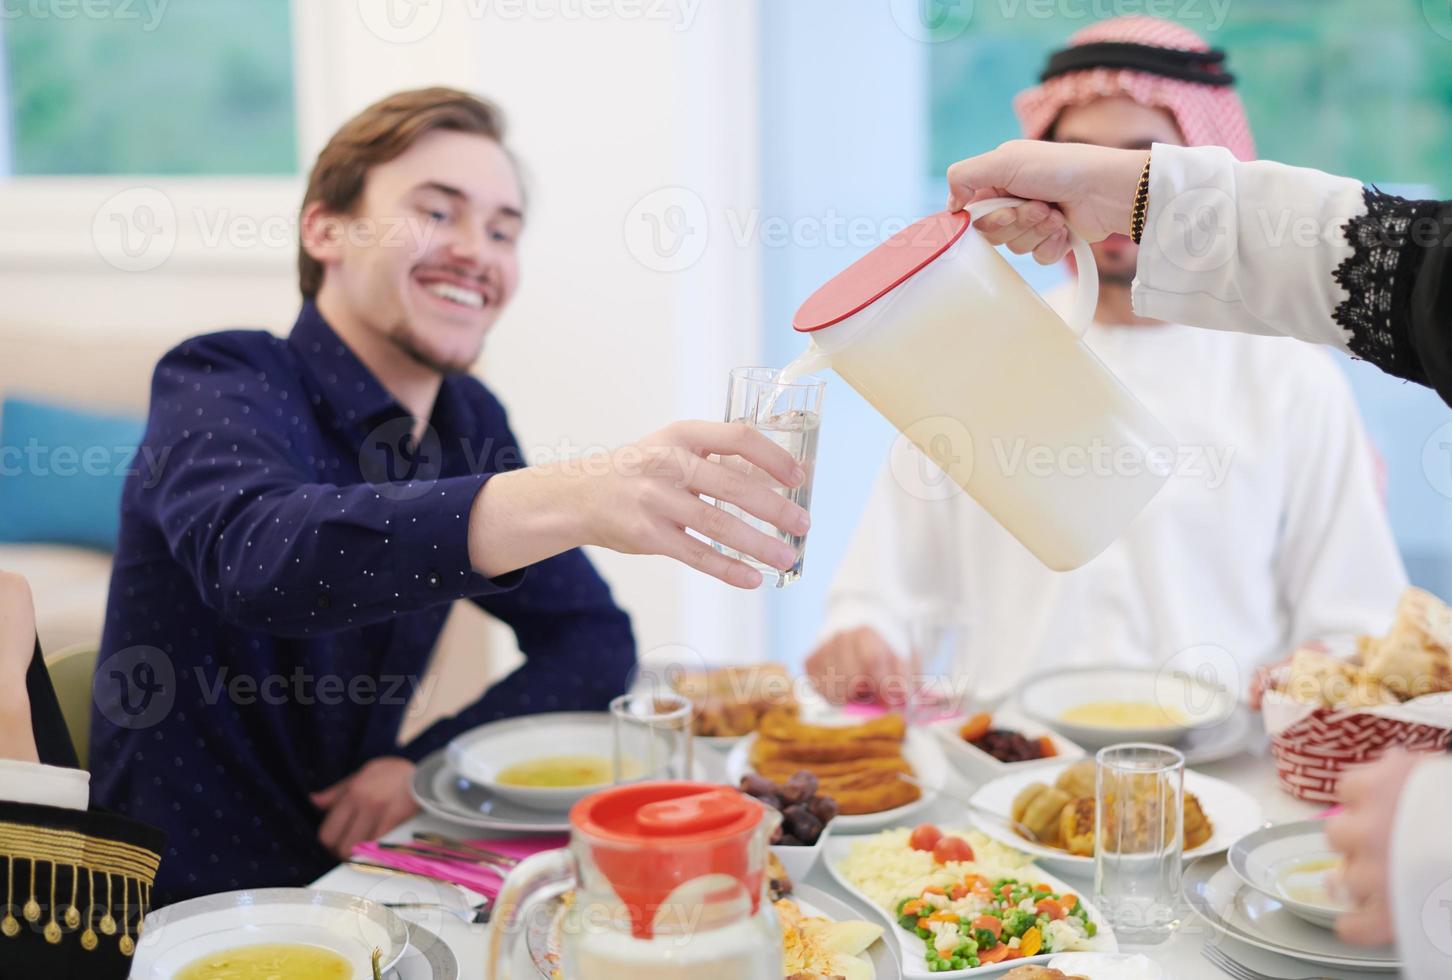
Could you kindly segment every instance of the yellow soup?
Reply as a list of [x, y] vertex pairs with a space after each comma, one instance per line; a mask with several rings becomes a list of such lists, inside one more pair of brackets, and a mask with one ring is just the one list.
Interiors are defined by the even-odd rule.
[[[314, 946], [298, 944], [259, 944], [226, 950], [203, 956], [189, 964], [176, 974], [176, 980], [349, 980], [357, 972], [351, 964], [336, 952]], [[360, 969], [369, 964], [359, 964]]]
[[1107, 700], [1084, 703], [1064, 711], [1059, 718], [1065, 722], [1105, 728], [1146, 728], [1182, 725], [1186, 720], [1180, 713], [1151, 702]]
[[567, 788], [598, 785], [610, 783], [614, 776], [610, 758], [597, 755], [557, 755], [541, 757], [509, 766], [499, 772], [496, 781], [503, 785], [539, 788]]
[[1328, 887], [1328, 875], [1343, 868], [1343, 859], [1330, 855], [1311, 859], [1297, 859], [1277, 869], [1277, 884], [1284, 897], [1303, 904], [1332, 909], [1341, 909], [1346, 907], [1331, 894]]

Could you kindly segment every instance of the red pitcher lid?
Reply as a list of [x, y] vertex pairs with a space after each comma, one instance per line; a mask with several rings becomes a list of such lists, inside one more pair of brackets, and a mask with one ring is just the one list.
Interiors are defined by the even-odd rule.
[[617, 786], [588, 796], [573, 807], [570, 817], [573, 828], [590, 841], [592, 859], [630, 911], [634, 935], [649, 937], [656, 910], [679, 885], [709, 874], [723, 874], [738, 880], [751, 898], [754, 912], [759, 901], [764, 870], [759, 859], [753, 868], [752, 842], [766, 812], [761, 804], [732, 788], [689, 782], [646, 782]]
[[798, 309], [792, 322], [797, 332], [812, 332], [833, 325], [862, 310], [915, 274], [940, 255], [960, 238], [969, 225], [967, 211], [951, 212], [943, 211], [921, 219], [886, 240], [819, 288]]

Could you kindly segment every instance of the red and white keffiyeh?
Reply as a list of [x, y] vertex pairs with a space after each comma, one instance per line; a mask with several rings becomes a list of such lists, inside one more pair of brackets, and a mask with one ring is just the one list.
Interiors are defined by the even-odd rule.
[[[1187, 145], [1218, 145], [1226, 147], [1240, 160], [1252, 160], [1256, 157], [1255, 145], [1241, 100], [1233, 87], [1202, 84], [1132, 69], [1097, 67], [1056, 76], [1018, 94], [1013, 103], [1026, 138], [1043, 139], [1064, 108], [1107, 97], [1125, 96], [1141, 104], [1165, 109], [1173, 115]], [[1068, 41], [1069, 48], [1104, 42], [1119, 42], [1195, 52], [1210, 51], [1209, 45], [1192, 30], [1155, 17], [1132, 15], [1107, 19], [1076, 32]]]

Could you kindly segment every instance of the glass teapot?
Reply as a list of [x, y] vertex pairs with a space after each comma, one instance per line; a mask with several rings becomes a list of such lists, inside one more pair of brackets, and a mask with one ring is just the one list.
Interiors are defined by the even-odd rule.
[[1098, 277], [1089, 244], [1070, 231], [1079, 287], [1067, 325], [970, 224], [995, 210], [1025, 202], [1007, 197], [974, 202], [965, 212], [942, 212], [920, 220], [887, 240], [818, 289], [795, 313], [794, 328], [810, 338], [811, 347], [782, 372], [787, 380], [829, 365], [1049, 568], [1063, 571], [1083, 565], [1111, 543], [1166, 482], [1177, 448], [1172, 436], [1081, 341], [1097, 307]]
[[583, 799], [570, 811], [571, 837], [569, 847], [525, 858], [505, 879], [492, 919], [486, 977], [507, 977], [526, 902], [540, 894], [574, 888], [559, 926], [562, 976], [575, 980], [778, 980], [782, 974], [782, 945], [778, 922], [766, 897], [768, 841], [781, 816], [731, 788], [688, 782], [643, 782], [612, 787]]

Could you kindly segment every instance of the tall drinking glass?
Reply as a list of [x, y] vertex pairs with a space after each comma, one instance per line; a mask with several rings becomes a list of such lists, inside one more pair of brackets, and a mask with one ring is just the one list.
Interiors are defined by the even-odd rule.
[[[825, 381], [809, 376], [783, 384], [776, 369], [760, 367], [738, 367], [730, 371], [725, 419], [729, 422], [743, 422], [758, 430], [787, 451], [806, 471], [806, 479], [799, 488], [784, 487], [763, 471], [739, 457], [724, 457], [721, 462], [770, 487], [809, 511]], [[777, 537], [792, 548], [796, 559], [792, 567], [784, 572], [718, 543], [715, 548], [728, 556], [740, 560], [759, 570], [767, 581], [774, 577], [778, 588], [796, 580], [801, 576], [806, 536], [787, 533], [729, 503], [717, 500], [716, 506], [766, 534]]]
[[1183, 754], [1166, 746], [1144, 743], [1128, 743], [1106, 747], [1097, 753], [1096, 802], [1095, 901], [1112, 924], [1121, 942], [1150, 945], [1165, 941], [1180, 924], [1183, 835]]
[[907, 620], [907, 629], [910, 676], [904, 698], [906, 719], [909, 724], [927, 724], [962, 712], [971, 700], [973, 680], [969, 644], [970, 622], [966, 609], [951, 604], [924, 604], [914, 610]]
[[693, 776], [693, 750], [691, 726], [694, 704], [687, 698], [670, 692], [624, 694], [610, 702], [613, 732], [613, 775], [616, 783], [644, 780], [691, 780]]

